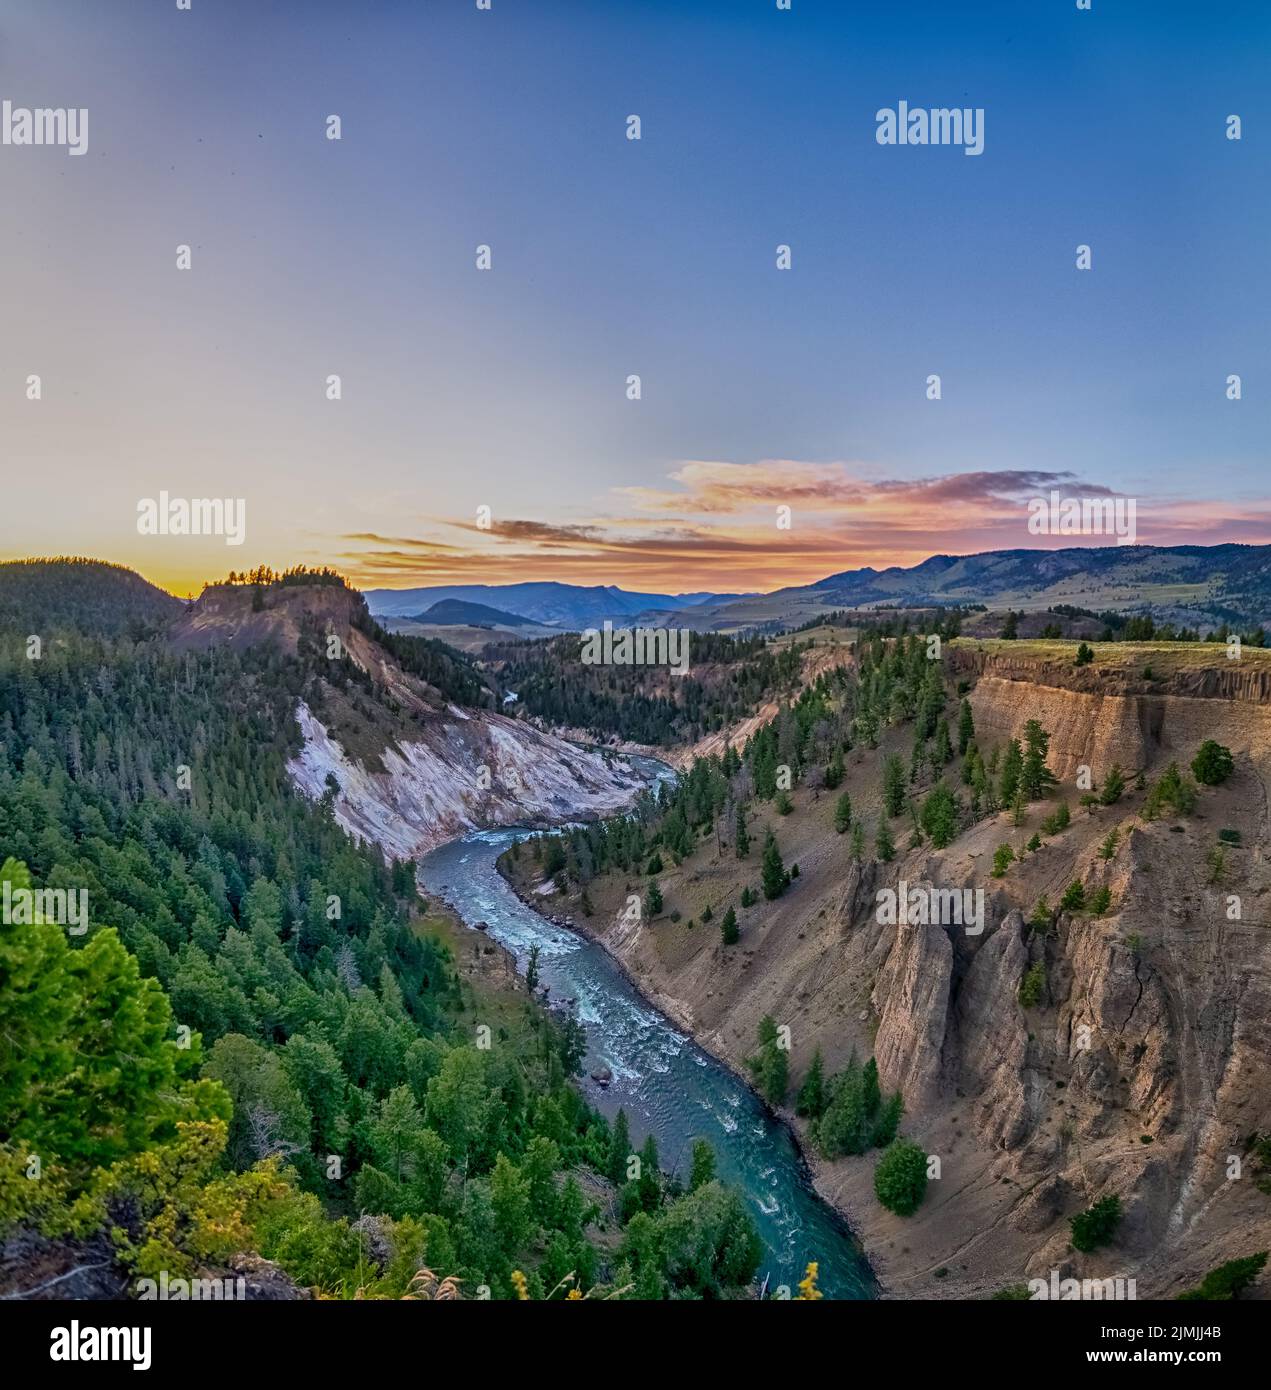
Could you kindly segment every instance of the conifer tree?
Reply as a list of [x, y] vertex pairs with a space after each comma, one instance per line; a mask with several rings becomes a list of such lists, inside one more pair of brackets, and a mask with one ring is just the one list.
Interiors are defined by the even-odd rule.
[[823, 1114], [825, 1101], [824, 1088], [823, 1061], [819, 1046], [815, 1052], [808, 1071], [800, 1087], [796, 1100], [796, 1112], [799, 1116], [816, 1120]]
[[962, 698], [959, 713], [958, 738], [958, 749], [959, 755], [965, 755], [975, 735], [973, 715], [968, 698]]
[[734, 944], [739, 940], [739, 930], [736, 915], [734, 908], [730, 905], [721, 921], [721, 933], [723, 944], [727, 946]]
[[885, 812], [890, 818], [899, 815], [904, 809], [906, 790], [905, 772], [899, 754], [890, 754], [885, 762], [882, 793]]
[[780, 896], [788, 885], [789, 879], [785, 869], [775, 835], [769, 830], [765, 839], [761, 865], [761, 883], [764, 895], [769, 900], [774, 900]]

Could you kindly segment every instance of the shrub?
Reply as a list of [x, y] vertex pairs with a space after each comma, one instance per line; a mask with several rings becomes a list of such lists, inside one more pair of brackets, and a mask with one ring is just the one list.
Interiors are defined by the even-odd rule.
[[991, 872], [993, 877], [1000, 878], [1004, 876], [1010, 863], [1014, 861], [1015, 855], [1010, 845], [1004, 844], [998, 847], [994, 854], [993, 868]]
[[1206, 785], [1217, 785], [1225, 781], [1231, 775], [1234, 765], [1232, 755], [1229, 749], [1213, 740], [1205, 740], [1201, 745], [1191, 764], [1191, 769], [1197, 781]]
[[1189, 814], [1194, 808], [1197, 795], [1195, 783], [1181, 774], [1176, 763], [1170, 763], [1166, 770], [1149, 791], [1141, 813], [1144, 820], [1152, 820], [1159, 816], [1164, 808], [1168, 807], [1181, 815]]
[[1087, 905], [1089, 911], [1096, 916], [1101, 916], [1109, 910], [1111, 903], [1111, 889], [1106, 885], [1100, 885], [1092, 894]]
[[1035, 1007], [1041, 1000], [1046, 980], [1045, 967], [1043, 961], [1036, 961], [1026, 972], [1019, 990], [1019, 1003], [1025, 1008]]
[[1081, 911], [1085, 906], [1085, 897], [1084, 888], [1080, 880], [1074, 880], [1064, 892], [1059, 905], [1061, 911], [1072, 912]]
[[1106, 774], [1099, 796], [1101, 804], [1110, 805], [1119, 800], [1125, 789], [1125, 781], [1124, 774], [1118, 763], [1113, 763]]
[[1114, 1194], [1102, 1198], [1086, 1210], [1070, 1217], [1071, 1241], [1076, 1250], [1087, 1253], [1107, 1244], [1111, 1241], [1123, 1215], [1120, 1198]]
[[1044, 894], [1036, 905], [1029, 919], [1029, 925], [1035, 929], [1048, 931], [1052, 923], [1052, 911]]
[[1226, 854], [1223, 845], [1216, 845], [1209, 850], [1206, 861], [1209, 872], [1208, 882], [1215, 885], [1223, 883], [1226, 873]]
[[1200, 1285], [1178, 1296], [1178, 1301], [1231, 1301], [1239, 1298], [1242, 1292], [1255, 1282], [1267, 1262], [1268, 1252], [1263, 1251], [1250, 1256], [1230, 1261], [1218, 1267], [1205, 1276]]
[[1218, 831], [1218, 839], [1225, 844], [1238, 847], [1242, 842], [1241, 831], [1229, 828], [1223, 828]]
[[924, 1199], [927, 1183], [927, 1156], [921, 1147], [910, 1140], [899, 1138], [890, 1143], [880, 1159], [874, 1173], [874, 1189], [880, 1203], [895, 1215], [906, 1216], [915, 1212]]

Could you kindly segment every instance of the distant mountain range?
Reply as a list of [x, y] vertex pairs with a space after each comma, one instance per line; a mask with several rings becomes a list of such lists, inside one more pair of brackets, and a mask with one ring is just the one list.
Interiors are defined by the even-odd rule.
[[[699, 631], [773, 631], [813, 621], [837, 609], [979, 604], [995, 610], [1037, 611], [1064, 604], [1088, 609], [1149, 612], [1159, 620], [1204, 628], [1271, 624], [1271, 545], [1226, 544], [1214, 546], [1106, 546], [1000, 550], [965, 556], [935, 555], [915, 566], [845, 570], [808, 585], [787, 587], [768, 594], [694, 593], [671, 595], [553, 582], [501, 585], [430, 586], [401, 590], [370, 590], [364, 594], [371, 612], [393, 627], [470, 629], [473, 643], [490, 627], [533, 635], [527, 625], [577, 631], [604, 623], [683, 625]], [[120, 566], [84, 559], [41, 559], [0, 563], [0, 620], [36, 613], [45, 625], [91, 613], [96, 630], [114, 633], [139, 624], [161, 625], [185, 610], [185, 604]]]
[[991, 551], [969, 556], [935, 555], [913, 567], [865, 568], [837, 573], [814, 583], [736, 599], [708, 601], [675, 618], [700, 630], [735, 630], [796, 625], [835, 609], [898, 606], [981, 604], [997, 609], [1037, 610], [1063, 603], [1095, 610], [1147, 610], [1159, 619], [1211, 627], [1223, 622], [1259, 624], [1271, 619], [1271, 546], [1226, 544], [1215, 546], [1105, 546]]
[[[431, 586], [400, 590], [377, 589], [364, 593], [372, 613], [378, 617], [417, 618], [438, 603], [449, 600], [479, 604], [538, 623], [573, 631], [600, 625], [607, 619], [617, 624], [646, 613], [678, 611], [709, 602], [717, 604], [739, 599], [743, 595], [706, 592], [674, 595], [626, 591], [615, 586], [584, 586], [555, 582], [530, 582], [506, 585]], [[437, 622], [431, 612], [426, 621]]]
[[573, 631], [604, 623], [676, 623], [700, 630], [735, 631], [795, 626], [836, 609], [887, 606], [982, 604], [997, 609], [1037, 610], [1063, 603], [1095, 610], [1143, 610], [1161, 619], [1196, 626], [1271, 621], [1271, 546], [1227, 544], [1212, 546], [1104, 546], [1000, 550], [965, 556], [935, 555], [913, 567], [865, 568], [840, 572], [808, 585], [784, 588], [768, 594], [656, 594], [632, 592], [612, 586], [585, 587], [562, 583], [530, 583], [501, 586], [480, 585], [368, 591], [369, 609], [379, 617], [416, 617], [431, 605], [450, 599], [487, 605], [535, 622]]

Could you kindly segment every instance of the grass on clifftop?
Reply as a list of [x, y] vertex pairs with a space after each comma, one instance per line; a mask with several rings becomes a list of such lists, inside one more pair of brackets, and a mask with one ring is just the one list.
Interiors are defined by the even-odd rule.
[[[1143, 668], [1148, 665], [1156, 675], [1163, 675], [1182, 670], [1239, 668], [1244, 662], [1271, 664], [1271, 649], [1243, 645], [1239, 661], [1228, 658], [1226, 644], [1198, 642], [1091, 642], [1089, 646], [1095, 655], [1091, 667], [1096, 670], [1122, 670], [1129, 674], [1141, 675]], [[1045, 661], [1070, 661], [1074, 666], [1079, 639], [1016, 639], [958, 637], [949, 640], [949, 645], [959, 649], [988, 651], [993, 654]]]

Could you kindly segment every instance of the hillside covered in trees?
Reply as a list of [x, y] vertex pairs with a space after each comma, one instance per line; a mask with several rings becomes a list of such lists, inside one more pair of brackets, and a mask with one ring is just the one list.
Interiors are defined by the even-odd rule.
[[[0, 926], [0, 1227], [66, 1240], [108, 1239], [127, 1279], [221, 1267], [239, 1251], [259, 1251], [299, 1284], [336, 1296], [403, 1296], [422, 1266], [458, 1281], [459, 1297], [721, 1297], [748, 1283], [759, 1254], [741, 1199], [711, 1178], [684, 1192], [647, 1151], [639, 1184], [627, 1182], [629, 1142], [586, 1104], [574, 1084], [584, 1044], [576, 1022], [557, 1023], [521, 993], [509, 1008], [460, 978], [452, 951], [429, 925], [409, 861], [386, 864], [336, 827], [329, 800], [311, 804], [291, 790], [285, 768], [300, 742], [293, 711], [301, 698], [322, 704], [329, 668], [302, 645], [294, 654], [270, 643], [172, 651], [162, 639], [95, 630], [93, 609], [53, 603], [73, 582], [54, 568], [0, 624], [0, 864], [10, 897], [39, 889], [87, 891], [88, 929], [81, 935], [39, 913]], [[82, 627], [30, 660], [24, 638], [46, 622], [45, 591], [54, 610]]]
[[693, 633], [689, 634], [690, 671], [683, 675], [672, 675], [666, 666], [588, 665], [581, 660], [582, 640], [576, 634], [540, 641], [515, 640], [491, 642], [483, 651], [483, 664], [496, 672], [504, 687], [517, 693], [522, 710], [547, 725], [586, 730], [594, 735], [656, 746], [691, 743], [755, 713], [762, 703], [798, 685], [803, 648], [797, 644], [778, 650], [762, 639]]

